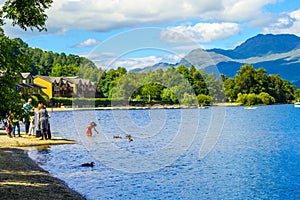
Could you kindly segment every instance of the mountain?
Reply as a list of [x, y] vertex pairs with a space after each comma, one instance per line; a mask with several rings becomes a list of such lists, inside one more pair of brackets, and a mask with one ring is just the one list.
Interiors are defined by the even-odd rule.
[[137, 72], [144, 72], [150, 70], [154, 71], [160, 68], [164, 70], [171, 66], [177, 66], [178, 64], [179, 63], [173, 64], [162, 62], [156, 64], [155, 65], [142, 68], [136, 68], [130, 71]]
[[300, 47], [300, 37], [294, 36], [296, 35], [286, 34], [282, 34], [276, 35], [270, 34], [262, 35], [264, 34], [260, 34], [247, 40], [243, 43], [235, 48], [236, 49], [231, 50], [213, 49], [207, 51], [209, 52], [213, 52], [227, 56], [233, 59], [244, 59], [252, 57], [263, 56], [267, 55], [287, 52]]
[[232, 50], [212, 49], [208, 50], [198, 49], [193, 50], [184, 57], [179, 63], [188, 66], [194, 65], [197, 69], [203, 68], [209, 73], [217, 70], [220, 73], [224, 74], [229, 77], [233, 77], [243, 64], [251, 64], [256, 68], [262, 68], [266, 69], [268, 74], [280, 74], [282, 78], [291, 82], [300, 88], [300, 38], [294, 35], [288, 34], [273, 35], [271, 34], [264, 35], [260, 34], [247, 40], [243, 43]]
[[300, 88], [300, 37], [289, 34], [280, 34], [276, 35], [272, 34], [260, 35], [250, 38], [243, 43], [232, 50], [214, 49], [210, 49], [206, 50], [202, 49], [194, 49], [181, 59], [179, 63], [175, 64], [161, 63], [141, 69], [135, 71], [142, 71], [155, 70], [159, 68], [165, 69], [170, 66], [175, 66], [184, 65], [189, 67], [193, 65], [198, 69], [204, 69], [208, 73], [224, 74], [229, 77], [233, 77], [235, 75], [242, 65], [249, 64], [253, 65], [256, 68], [265, 68], [268, 74], [280, 74], [282, 78], [291, 82]]

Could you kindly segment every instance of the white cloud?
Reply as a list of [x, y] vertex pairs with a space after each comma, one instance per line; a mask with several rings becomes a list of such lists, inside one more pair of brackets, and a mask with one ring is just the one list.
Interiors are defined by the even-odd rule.
[[48, 12], [48, 19], [47, 24], [49, 32], [61, 32], [72, 29], [94, 31], [107, 31], [115, 29], [139, 27], [142, 25], [161, 25], [167, 23], [171, 23], [185, 20], [189, 18], [206, 20], [231, 21], [250, 20], [255, 17], [258, 17], [262, 14], [261, 9], [265, 5], [273, 2], [277, 0], [225, 0], [221, 1], [217, 0], [202, 0], [200, 3], [199, 0], [154, 0], [150, 2], [147, 0], [100, 0], [78, 0], [74, 1], [66, 0], [55, 0], [52, 6]]
[[284, 13], [278, 16], [278, 18], [272, 23], [268, 26], [263, 29], [264, 34], [265, 33], [281, 34], [285, 33], [294, 34], [300, 36], [300, 9], [289, 13]]
[[260, 18], [264, 17], [265, 13], [261, 9], [266, 5], [278, 2], [278, 0], [223, 0], [222, 2], [223, 6], [221, 10], [214, 10], [213, 12], [207, 13], [203, 13], [206, 18], [223, 20], [224, 22], [225, 20], [232, 21], [243, 21], [252, 20], [255, 18]]
[[193, 42], [191, 41], [200, 42], [209, 42], [224, 39], [236, 34], [240, 32], [240, 27], [238, 24], [234, 23], [199, 23], [193, 26], [187, 25], [189, 26], [182, 26], [170, 27], [165, 30], [161, 31], [161, 39], [171, 42]]
[[121, 57], [115, 57], [110, 53], [96, 53], [92, 54], [82, 55], [92, 60], [99, 67], [106, 70], [113, 68], [122, 67], [126, 68], [127, 70], [131, 70], [137, 68], [143, 68], [154, 65], [161, 62], [164, 62], [172, 64], [178, 63], [185, 55], [186, 54], [165, 54], [158, 56], [150, 56], [130, 58]]
[[97, 39], [90, 38], [78, 44], [74, 45], [74, 48], [81, 48], [94, 46], [100, 43], [98, 42], [100, 41], [95, 40]]
[[99, 67], [106, 70], [109, 69], [113, 68], [122, 67], [126, 68], [127, 70], [131, 70], [137, 68], [143, 68], [149, 66], [151, 66], [160, 62], [162, 62], [163, 57], [149, 56], [148, 57], [136, 58], [119, 58], [117, 59], [113, 58], [109, 58], [98, 60], [93, 60], [94, 63]]

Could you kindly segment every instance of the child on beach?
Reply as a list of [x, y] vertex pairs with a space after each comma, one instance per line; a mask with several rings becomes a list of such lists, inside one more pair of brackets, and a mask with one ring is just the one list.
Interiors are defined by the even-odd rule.
[[12, 138], [12, 122], [9, 115], [8, 117], [7, 115], [6, 122], [6, 132], [8, 137]]
[[97, 133], [98, 135], [99, 133], [96, 129], [95, 127], [98, 125], [94, 122], [91, 122], [89, 126], [87, 126], [86, 131], [87, 136], [92, 136], [92, 129], [94, 129]]
[[35, 125], [35, 121], [34, 108], [33, 110], [33, 114], [30, 115], [30, 122], [29, 131], [29, 135], [28, 133], [29, 136], [34, 135]]

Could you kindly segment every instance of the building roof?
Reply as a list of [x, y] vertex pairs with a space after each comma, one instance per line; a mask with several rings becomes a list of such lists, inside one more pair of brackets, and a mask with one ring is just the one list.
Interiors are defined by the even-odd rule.
[[80, 85], [78, 84], [91, 85], [95, 85], [95, 83], [90, 81], [90, 80], [83, 79], [78, 77], [79, 76], [73, 77], [58, 77], [42, 76], [39, 75], [35, 77], [39, 77], [49, 82], [54, 83], [65, 82], [63, 83], [69, 82], [73, 84]]
[[61, 78], [62, 77], [56, 77], [44, 76], [38, 75], [35, 77], [39, 77], [47, 81], [52, 83], [56, 82], [60, 82]]
[[25, 72], [27, 73], [21, 73], [21, 78], [24, 79], [29, 79], [29, 78], [33, 79], [33, 75], [29, 72]]
[[46, 87], [33, 83], [28, 84], [24, 83], [17, 83], [16, 85], [17, 87], [28, 88], [46, 88]]

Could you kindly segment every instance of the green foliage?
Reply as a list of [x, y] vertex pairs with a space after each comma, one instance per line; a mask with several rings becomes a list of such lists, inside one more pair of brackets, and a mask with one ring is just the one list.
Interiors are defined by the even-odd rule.
[[45, 14], [45, 10], [51, 7], [51, 3], [54, 1], [50, 0], [33, 0], [35, 1], [29, 0], [6, 0], [1, 10], [0, 9], [0, 13], [2, 13], [1, 20], [3, 25], [3, 18], [6, 18], [12, 20], [12, 24], [13, 26], [17, 25], [21, 28], [25, 30], [28, 28], [32, 29], [36, 27], [39, 31], [46, 30], [45, 26], [46, 18], [47, 20], [47, 15]]
[[247, 103], [247, 94], [245, 94], [239, 93], [237, 98], [236, 102], [243, 104], [241, 105], [246, 105]]
[[251, 94], [248, 94], [246, 99], [248, 107], [249, 106], [254, 105], [259, 103], [260, 101], [258, 97], [259, 96], [253, 93], [249, 93]]
[[161, 93], [161, 98], [163, 102], [176, 103], [178, 103], [178, 101], [177, 97], [173, 91], [171, 90], [173, 89], [168, 88], [164, 88]]
[[[2, 28], [0, 27], [0, 83], [1, 88], [0, 93], [0, 118], [1, 120], [5, 118], [9, 115], [19, 116], [20, 117], [24, 116], [24, 111], [22, 107], [23, 102], [19, 93], [16, 89], [16, 83], [20, 82], [19, 73], [30, 70], [26, 67], [30, 65], [30, 57], [27, 53], [28, 45], [19, 39], [12, 40], [5, 36]], [[12, 21], [12, 25], [18, 25], [24, 30], [36, 28], [40, 31], [45, 30], [45, 22], [47, 18], [45, 13], [45, 9], [49, 8], [53, 0], [34, 0], [36, 1], [28, 0], [6, 0], [0, 10], [0, 26], [4, 26], [6, 18]]]
[[19, 94], [15, 85], [20, 81], [20, 76], [19, 76], [21, 72], [27, 69], [26, 65], [28, 62], [28, 57], [24, 54], [24, 50], [21, 41], [17, 39], [11, 40], [5, 36], [0, 36], [0, 84], [1, 88], [0, 93], [0, 119], [4, 119], [9, 113], [14, 113], [17, 115], [22, 115], [23, 110], [22, 109], [22, 102], [20, 94]]
[[239, 93], [238, 95], [237, 102], [242, 104], [243, 105], [249, 105], [247, 106], [258, 104], [262, 104], [260, 103], [267, 105], [274, 104], [276, 99], [267, 93], [263, 92], [259, 94], [258, 95], [253, 93], [247, 94], [243, 94]]
[[83, 57], [78, 56], [73, 54], [67, 55], [65, 53], [57, 54], [59, 53], [54, 53], [50, 51], [44, 51], [40, 49], [36, 48], [27, 48], [26, 53], [31, 57], [31, 61], [30, 65], [32, 74], [35, 75], [39, 75], [59, 77], [61, 76], [65, 77], [76, 76], [80, 76], [81, 78], [88, 79], [92, 81], [97, 81], [99, 80], [98, 76], [95, 77], [101, 70], [98, 69], [93, 62]]
[[122, 77], [122, 76], [126, 74], [126, 69], [124, 68], [119, 67], [117, 70], [113, 69], [111, 69], [107, 72], [105, 72], [101, 73], [101, 75], [98, 86], [102, 92], [105, 97], [111, 98], [113, 96], [115, 85], [116, 87], [118, 83]]
[[300, 100], [300, 89], [297, 89], [295, 92], [295, 98], [296, 100]]
[[210, 104], [212, 100], [212, 97], [204, 94], [199, 94], [197, 97], [198, 105], [201, 106], [205, 106]]
[[[296, 88], [291, 83], [287, 81], [282, 79], [279, 75], [267, 75], [265, 70], [260, 68], [255, 70], [253, 66], [249, 65], [242, 66], [237, 75], [233, 78], [225, 78], [224, 86], [225, 90], [226, 97], [228, 101], [232, 102], [236, 101], [243, 104], [247, 103], [252, 105], [258, 103], [268, 104], [279, 103], [288, 103], [293, 101], [295, 97]], [[259, 101], [255, 99], [254, 95], [250, 95], [248, 101], [244, 96], [248, 94], [253, 94], [257, 95], [262, 94], [258, 97]]]
[[198, 105], [197, 103], [197, 99], [195, 95], [190, 94], [186, 93], [184, 93], [183, 98], [180, 103], [183, 105], [188, 106], [194, 106]]
[[152, 83], [148, 84], [145, 84], [141, 89], [141, 91], [142, 99], [150, 103], [151, 101], [151, 99], [160, 100], [161, 96], [161, 92], [164, 88], [161, 84], [157, 83]]
[[275, 98], [270, 95], [270, 94], [263, 92], [259, 94], [258, 97], [260, 99], [261, 103], [265, 104], [266, 105], [274, 104], [275, 102]]

